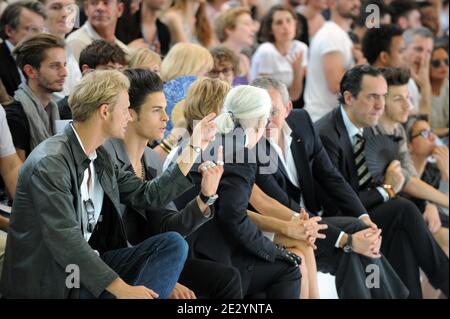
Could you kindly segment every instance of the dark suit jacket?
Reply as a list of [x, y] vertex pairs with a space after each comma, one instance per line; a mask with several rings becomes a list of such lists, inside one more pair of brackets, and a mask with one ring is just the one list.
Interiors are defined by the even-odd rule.
[[[326, 115], [315, 123], [316, 128], [332, 162], [338, 169], [342, 175], [349, 183], [352, 187], [354, 191], [358, 193], [360, 199], [364, 206], [369, 209], [383, 202], [383, 198], [379, 192], [374, 188], [378, 185], [371, 184], [366, 190], [359, 190], [357, 172], [353, 156], [353, 148], [346, 129], [342, 116], [340, 106]], [[336, 211], [336, 208], [331, 201], [327, 201], [327, 209], [331, 211]], [[364, 129], [363, 137], [368, 138], [373, 132], [369, 129]], [[321, 194], [326, 198], [326, 194]]]
[[[256, 180], [257, 185], [268, 195], [294, 210], [299, 211], [300, 195], [302, 195], [306, 209], [313, 214], [317, 214], [321, 209], [322, 204], [317, 197], [317, 184], [326, 191], [337, 205], [351, 216], [358, 217], [366, 211], [351, 187], [332, 164], [327, 154], [307, 112], [303, 110], [293, 110], [287, 119], [287, 123], [291, 129], [292, 142], [290, 147], [295, 163], [298, 175], [298, 183], [301, 190], [292, 184], [289, 179], [286, 171], [275, 151], [268, 141], [264, 139], [258, 144], [258, 162], [260, 166]], [[329, 246], [334, 246], [341, 230], [328, 223], [329, 227], [324, 233], [328, 236], [325, 240]], [[271, 162], [277, 164], [277, 170], [272, 174], [266, 174], [261, 171], [262, 162], [268, 162], [269, 157]], [[260, 154], [269, 154], [268, 158], [263, 159]]]
[[[202, 154], [203, 160], [216, 160], [216, 155], [213, 151], [217, 151], [219, 144], [224, 146], [225, 161], [224, 172], [220, 182], [218, 193], [219, 197], [215, 204], [215, 213], [216, 217], [198, 230], [190, 240], [195, 257], [211, 260], [234, 266], [240, 270], [243, 286], [247, 288], [251, 277], [247, 275], [248, 267], [252, 267], [256, 259], [261, 259], [270, 263], [275, 261], [277, 250], [273, 242], [267, 239], [247, 215], [247, 208], [253, 184], [255, 179], [256, 165], [254, 150], [249, 150], [243, 146], [244, 142], [242, 130], [237, 129], [232, 132], [223, 136], [219, 134], [215, 141]], [[194, 191], [189, 191], [176, 201], [177, 206], [182, 205], [198, 193], [202, 175], [198, 171], [198, 164], [192, 168], [190, 174], [195, 184]]]
[[8, 94], [13, 98], [14, 94], [21, 82], [21, 78], [15, 61], [5, 42], [0, 44], [0, 59], [1, 63], [0, 72], [0, 78]]
[[[163, 207], [156, 209], [135, 209], [121, 204], [121, 213], [124, 221], [127, 237], [130, 243], [134, 245], [141, 242], [150, 236], [169, 231], [175, 231], [184, 236], [187, 236], [213, 217], [214, 208], [211, 208], [209, 217], [205, 217], [201, 212], [194, 197], [182, 210], [178, 211], [174, 203], [171, 202]], [[103, 146], [108, 152], [119, 169], [124, 171], [133, 172], [133, 168], [130, 161], [123, 142], [117, 139], [109, 139]], [[147, 146], [144, 152], [144, 162], [146, 174], [146, 180], [152, 180], [157, 178], [162, 172], [162, 163], [159, 155]]]

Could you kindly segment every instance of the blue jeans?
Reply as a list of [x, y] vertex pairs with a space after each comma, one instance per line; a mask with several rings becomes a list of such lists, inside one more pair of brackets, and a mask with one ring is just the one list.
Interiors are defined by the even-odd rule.
[[[184, 266], [188, 250], [188, 245], [181, 235], [175, 232], [167, 232], [162, 234], [150, 237], [134, 247], [119, 249], [105, 252], [101, 257], [106, 264], [112, 269], [127, 283], [134, 286], [144, 286], [158, 293], [160, 299], [167, 299], [174, 287]], [[80, 294], [80, 299], [95, 298], [85, 288], [81, 287]], [[111, 293], [105, 292], [99, 298], [112, 298]]]

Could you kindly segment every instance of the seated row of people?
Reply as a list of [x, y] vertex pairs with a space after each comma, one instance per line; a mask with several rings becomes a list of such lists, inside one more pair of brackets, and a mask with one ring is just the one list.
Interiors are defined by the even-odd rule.
[[[119, 297], [135, 293], [148, 297], [155, 296], [153, 292], [126, 286], [117, 276], [123, 277], [128, 284], [142, 284], [164, 297], [170, 296], [184, 265], [183, 241], [175, 237], [181, 257], [164, 284], [153, 281], [152, 275], [136, 279], [134, 269], [122, 269], [120, 265], [128, 258], [147, 274], [146, 262], [154, 256], [149, 252], [157, 239], [148, 235], [174, 229], [188, 236], [193, 255], [192, 264], [187, 263], [177, 286], [179, 291], [187, 291], [183, 285], [195, 290], [199, 296], [225, 296], [222, 290], [208, 291], [206, 281], [235, 283], [226, 292], [232, 295], [252, 295], [262, 292], [269, 298], [297, 298], [300, 294], [300, 260], [297, 255], [277, 245], [262, 234], [261, 230], [276, 232], [275, 242], [294, 249], [305, 258], [308, 283], [306, 290], [309, 296], [317, 296], [317, 286], [314, 281], [316, 255], [318, 270], [336, 274], [339, 295], [344, 298], [397, 298], [421, 296], [418, 268], [422, 268], [434, 286], [448, 295], [448, 259], [431, 234], [417, 207], [407, 199], [391, 199], [404, 188], [402, 164], [395, 162], [388, 168], [383, 184], [375, 184], [360, 155], [355, 158], [348, 131], [369, 134], [362, 129], [376, 125], [390, 97], [404, 97], [393, 89], [404, 84], [390, 81], [399, 74], [389, 75], [367, 66], [357, 67], [347, 72], [341, 84], [342, 106], [318, 123], [319, 137], [305, 111], [292, 111], [287, 87], [274, 79], [256, 80], [252, 85], [220, 89], [219, 80], [197, 80], [192, 86], [206, 93], [210, 85], [224, 92], [211, 100], [211, 108], [222, 114], [215, 120], [220, 134], [216, 137], [213, 116], [201, 105], [203, 93], [186, 97], [184, 118], [193, 135], [181, 144], [181, 155], [175, 154], [176, 161], [160, 177], [144, 185], [133, 175], [150, 180], [142, 160], [148, 141], [162, 138], [167, 124], [166, 101], [161, 91], [162, 84], [151, 71], [137, 70], [124, 71], [128, 79], [116, 71], [88, 73], [69, 99], [74, 124], [67, 127], [64, 134], [37, 142], [42, 134], [54, 135], [53, 121], [59, 114], [49, 99], [50, 89], [60, 88], [64, 81], [62, 48], [54, 36], [40, 35], [23, 42], [17, 49], [29, 81], [21, 86], [22, 121], [28, 121], [30, 138], [29, 152], [18, 152], [24, 157], [36, 149], [26, 161], [19, 182], [20, 198], [15, 198], [11, 223], [12, 235], [8, 241], [2, 290], [6, 297], [27, 296], [30, 288], [34, 296], [100, 296], [105, 290]], [[80, 279], [84, 290], [75, 291], [63, 286], [65, 281], [52, 281], [53, 276], [60, 279], [68, 265], [78, 264], [82, 273], [88, 262], [93, 262], [105, 277], [94, 280], [92, 268]], [[202, 263], [196, 266], [196, 259], [212, 261], [211, 267], [227, 267], [230, 279], [204, 278], [194, 280]], [[377, 264], [382, 270], [382, 289], [368, 288], [361, 276], [368, 264]], [[53, 269], [43, 287], [33, 281], [29, 268], [36, 264], [42, 269]], [[448, 199], [430, 189], [430, 194], [409, 192], [414, 196], [448, 207]], [[297, 233], [283, 230], [252, 211], [293, 226]], [[112, 158], [119, 157], [114, 166], [101, 146], [110, 137], [123, 139], [108, 142]], [[133, 251], [142, 249], [149, 258], [141, 264], [129, 256]], [[31, 280], [21, 289], [15, 288], [16, 274]], [[20, 233], [34, 229], [32, 242], [23, 242]], [[209, 129], [209, 136], [203, 136], [188, 124], [199, 119], [198, 131]], [[161, 209], [174, 199], [182, 212]], [[325, 216], [335, 216], [337, 212], [354, 217], [314, 217], [321, 209], [325, 207]], [[193, 179], [195, 188], [181, 194], [189, 185], [181, 175], [188, 175]], [[215, 217], [198, 229], [209, 207]], [[63, 253], [65, 244], [80, 248], [77, 254]], [[148, 219], [152, 209], [151, 217], [162, 220], [148, 225], [134, 217]], [[141, 227], [140, 239], [132, 239], [133, 227]], [[27, 210], [32, 210], [39, 222], [24, 217]], [[36, 262], [20, 263], [32, 251]], [[197, 219], [182, 223], [193, 213], [197, 209]], [[365, 140], [354, 140], [360, 153]], [[294, 215], [303, 206], [310, 214]], [[119, 199], [127, 205], [126, 211], [119, 210]], [[203, 164], [193, 162], [200, 152]], [[155, 125], [147, 125], [152, 121], [148, 114], [155, 115]], [[129, 164], [123, 162], [120, 152], [128, 157]], [[301, 247], [283, 236], [302, 242]], [[126, 164], [128, 174], [118, 167]], [[268, 138], [263, 138], [268, 121]], [[189, 114], [195, 106], [201, 112]], [[56, 53], [36, 56], [36, 52]], [[25, 109], [38, 113], [28, 116]], [[33, 244], [37, 243], [46, 243], [38, 249]], [[91, 253], [89, 249], [97, 250], [101, 256]], [[133, 141], [127, 146], [127, 134]], [[11, 254], [19, 249], [24, 254]], [[393, 116], [386, 107], [386, 116]], [[141, 136], [150, 131], [153, 136]]]

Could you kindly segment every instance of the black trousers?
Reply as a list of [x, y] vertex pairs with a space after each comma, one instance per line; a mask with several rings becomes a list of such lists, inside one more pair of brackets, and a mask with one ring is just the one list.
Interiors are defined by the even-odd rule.
[[203, 298], [210, 299], [242, 299], [243, 295], [240, 275], [238, 270], [232, 267], [220, 263], [193, 258], [187, 260], [182, 271], [178, 282], [184, 285], [193, 291], [199, 299]]
[[419, 268], [423, 270], [434, 287], [441, 290], [448, 298], [449, 278], [449, 262], [448, 258], [433, 237], [426, 224], [421, 213], [415, 204], [408, 200], [403, 198], [397, 198], [386, 202], [373, 209], [369, 212], [371, 218], [382, 230], [383, 240], [381, 250], [407, 287], [410, 292], [409, 298], [422, 298]]
[[[317, 250], [315, 251], [317, 266], [318, 270], [325, 273], [330, 273], [336, 277], [336, 287], [339, 298], [344, 299], [405, 299], [408, 295], [408, 291], [400, 278], [384, 256], [380, 258], [374, 259], [355, 253], [345, 253], [342, 249], [332, 246], [326, 245], [324, 241], [318, 240], [316, 242]], [[321, 220], [327, 224], [332, 225], [345, 232], [351, 234], [355, 233], [368, 227], [365, 223], [354, 217], [326, 217]]]
[[237, 256], [233, 256], [233, 265], [239, 269], [241, 274], [244, 292], [244, 296], [252, 298], [285, 299], [299, 299], [300, 295], [301, 277], [301, 273], [299, 268], [285, 261], [280, 260], [276, 260], [272, 263], [247, 254], [242, 259]]

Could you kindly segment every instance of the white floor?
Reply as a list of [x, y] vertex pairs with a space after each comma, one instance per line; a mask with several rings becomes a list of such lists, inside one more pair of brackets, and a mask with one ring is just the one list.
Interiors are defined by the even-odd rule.
[[318, 282], [320, 297], [322, 299], [339, 299], [337, 293], [337, 291], [335, 285], [335, 277], [329, 274], [318, 272]]

